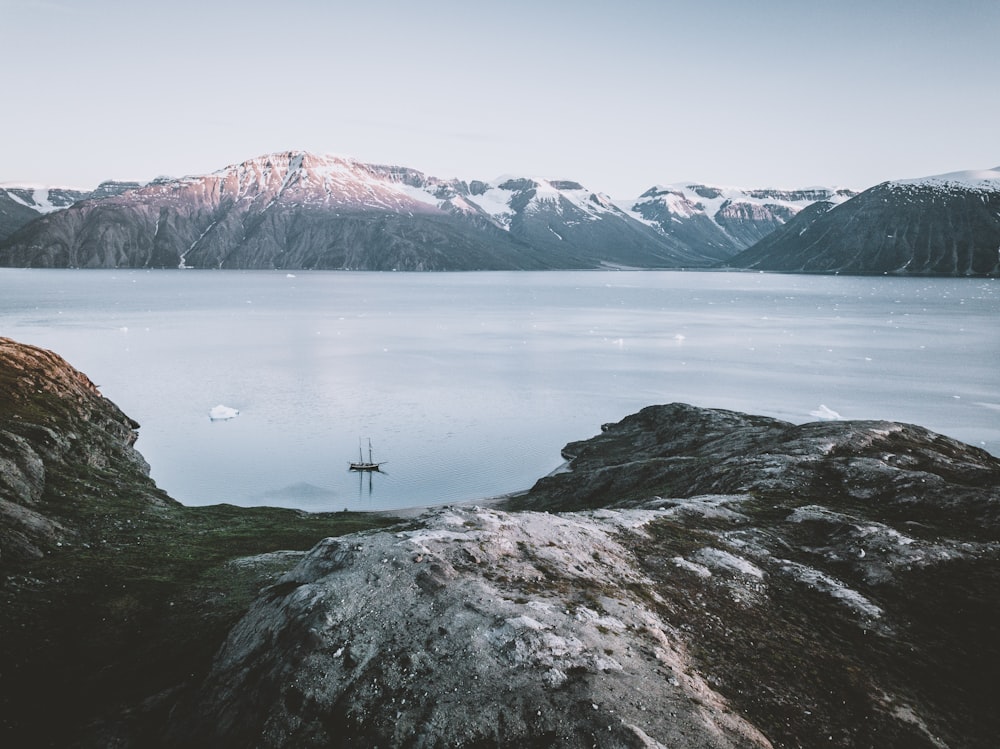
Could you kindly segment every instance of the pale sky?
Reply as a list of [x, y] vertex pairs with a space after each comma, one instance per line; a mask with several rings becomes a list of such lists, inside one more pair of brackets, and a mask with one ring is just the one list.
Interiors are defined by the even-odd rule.
[[363, 161], [409, 166], [436, 177], [491, 180], [503, 174], [570, 179], [619, 199], [634, 197], [655, 184], [694, 181], [749, 187], [843, 186], [861, 189], [886, 180], [1000, 166], [1000, 0], [703, 0], [502, 0], [359, 0], [350, 3], [333, 0], [0, 0], [0, 47], [5, 73], [0, 95], [0, 181], [92, 187], [103, 180], [203, 174], [265, 153], [296, 149], [353, 156]]

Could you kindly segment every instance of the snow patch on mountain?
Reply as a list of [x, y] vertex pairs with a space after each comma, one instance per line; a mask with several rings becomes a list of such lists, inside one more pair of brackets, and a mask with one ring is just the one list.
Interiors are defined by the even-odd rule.
[[618, 213], [617, 209], [609, 198], [586, 188], [577, 182], [566, 180], [503, 176], [490, 183], [481, 184], [475, 192], [462, 196], [460, 201], [452, 200], [452, 205], [469, 210], [473, 206], [488, 215], [502, 228], [509, 229], [512, 218], [518, 213], [536, 213], [542, 211], [552, 211], [561, 215], [567, 210], [579, 210], [581, 220], [598, 221], [603, 215]]
[[805, 207], [821, 200], [836, 203], [844, 202], [855, 195], [853, 191], [836, 188], [814, 187], [795, 190], [755, 189], [694, 183], [679, 183], [668, 185], [656, 185], [635, 200], [617, 202], [617, 206], [636, 219], [652, 226], [659, 224], [642, 208], [651, 204], [659, 204], [675, 217], [682, 220], [702, 215], [723, 228], [718, 219], [721, 211], [732, 204], [747, 204], [753, 206], [780, 206], [793, 214]]
[[1000, 190], [1000, 166], [991, 169], [981, 170], [966, 170], [925, 177], [899, 180], [894, 180], [893, 184], [925, 187], [956, 187], [977, 190], [988, 190], [993, 191]]
[[33, 210], [40, 214], [46, 214], [63, 209], [77, 200], [86, 196], [89, 191], [68, 187], [56, 187], [28, 184], [2, 183], [0, 187], [15, 202]]
[[486, 189], [481, 194], [463, 197], [463, 203], [476, 206], [487, 214], [501, 227], [509, 230], [511, 221], [515, 213], [511, 205], [511, 201], [514, 195], [514, 191], [491, 185], [487, 185]]

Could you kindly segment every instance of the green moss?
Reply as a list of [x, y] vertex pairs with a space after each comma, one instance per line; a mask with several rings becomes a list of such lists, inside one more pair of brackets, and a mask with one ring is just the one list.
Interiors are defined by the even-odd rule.
[[[60, 523], [79, 529], [77, 538], [38, 561], [5, 570], [0, 625], [0, 745], [69, 745], [84, 731], [94, 731], [95, 716], [119, 717], [145, 701], [149, 711], [135, 713], [135, 730], [156, 732], [156, 704], [165, 697], [184, 690], [206, 673], [213, 652], [256, 595], [297, 560], [297, 555], [282, 555], [253, 564], [230, 564], [233, 559], [280, 550], [307, 550], [323, 538], [390, 525], [395, 519], [356, 512], [313, 514], [277, 508], [184, 507], [171, 502], [149, 503], [147, 485], [128, 485], [111, 490], [118, 477], [95, 469], [81, 469], [76, 476], [62, 476], [45, 500]], [[61, 721], [44, 720], [39, 714], [38, 705], [59, 705]]]

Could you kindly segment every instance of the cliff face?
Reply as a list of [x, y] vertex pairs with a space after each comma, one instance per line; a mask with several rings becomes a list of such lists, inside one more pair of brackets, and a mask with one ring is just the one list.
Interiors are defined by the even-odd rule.
[[79, 527], [63, 522], [62, 515], [77, 511], [83, 495], [77, 489], [84, 483], [137, 490], [140, 499], [155, 505], [172, 503], [154, 489], [145, 460], [133, 448], [138, 426], [99, 392], [92, 382], [54, 353], [0, 337], [0, 563], [39, 557], [59, 544], [71, 542], [79, 536]]

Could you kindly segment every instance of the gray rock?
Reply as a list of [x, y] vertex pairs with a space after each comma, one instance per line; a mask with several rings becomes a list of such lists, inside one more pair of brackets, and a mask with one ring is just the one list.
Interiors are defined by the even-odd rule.
[[446, 508], [430, 512], [405, 530], [326, 540], [261, 597], [231, 634], [201, 688], [173, 712], [170, 746], [532, 746], [989, 746], [999, 725], [987, 694], [1000, 657], [992, 625], [1000, 616], [999, 460], [987, 453], [910, 425], [881, 422], [825, 422], [798, 426], [763, 417], [675, 404], [644, 409], [589, 440], [567, 446], [569, 470], [544, 479], [528, 494], [505, 503], [520, 512], [478, 508]]
[[654, 585], [635, 565], [628, 542], [655, 513], [633, 510], [601, 515], [510, 514], [482, 508], [454, 508], [430, 512], [415, 529], [324, 541], [299, 566], [264, 593], [218, 653], [207, 681], [184, 711], [175, 712], [173, 745], [286, 747], [353, 746], [599, 746], [756, 747], [771, 745], [756, 728], [738, 716], [695, 668], [681, 634], [659, 616], [638, 591]]
[[651, 407], [604, 428], [597, 437], [567, 446], [568, 470], [540, 480], [529, 493], [508, 503], [509, 507], [572, 511], [587, 507], [654, 508], [666, 514], [646, 525], [648, 537], [632, 547], [675, 627], [691, 634], [690, 645], [706, 678], [776, 745], [989, 746], [1000, 724], [988, 697], [1000, 663], [995, 624], [1000, 616], [1000, 458], [914, 425], [867, 421], [820, 422], [800, 425], [727, 411], [675, 404]]
[[153, 504], [174, 503], [155, 490], [146, 461], [133, 447], [139, 425], [122, 413], [113, 403], [104, 398], [90, 380], [52, 352], [0, 337], [0, 565], [42, 556], [60, 544], [76, 539], [79, 528], [58, 518], [74, 511], [75, 487], [87, 482], [133, 488], [139, 497]]

